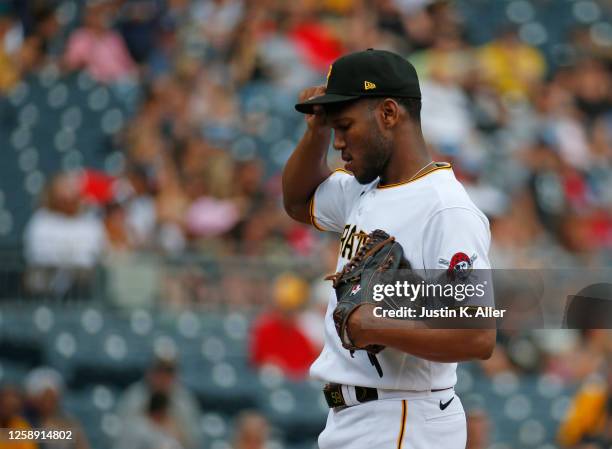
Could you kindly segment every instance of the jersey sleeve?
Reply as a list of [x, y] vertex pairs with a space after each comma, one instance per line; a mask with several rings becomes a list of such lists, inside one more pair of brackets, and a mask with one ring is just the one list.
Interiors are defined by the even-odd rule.
[[441, 270], [469, 271], [470, 283], [483, 283], [488, 287], [484, 288], [485, 294], [478, 298], [470, 299], [470, 305], [489, 306], [494, 306], [492, 283], [491, 268], [488, 256], [490, 241], [490, 234], [489, 223], [485, 216], [474, 210], [462, 207], [451, 207], [436, 211], [426, 223], [423, 236], [423, 264], [428, 275], [438, 276]]
[[427, 222], [423, 234], [423, 265], [425, 269], [445, 269], [454, 264], [464, 260], [472, 269], [490, 269], [488, 254], [490, 243], [490, 233], [488, 221], [484, 216], [468, 208], [458, 207], [451, 207], [436, 211]]
[[344, 170], [336, 170], [324, 181], [319, 185], [310, 201], [310, 216], [313, 226], [321, 231], [342, 232], [350, 212], [350, 206], [359, 196], [364, 187], [357, 182], [353, 176]]

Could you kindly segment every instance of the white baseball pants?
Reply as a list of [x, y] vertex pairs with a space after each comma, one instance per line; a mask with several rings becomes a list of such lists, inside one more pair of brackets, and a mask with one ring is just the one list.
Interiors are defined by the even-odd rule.
[[338, 409], [330, 409], [325, 429], [320, 435], [318, 441], [319, 449], [466, 449], [466, 420], [463, 405], [453, 389], [436, 392], [398, 392], [394, 398], [386, 398]]

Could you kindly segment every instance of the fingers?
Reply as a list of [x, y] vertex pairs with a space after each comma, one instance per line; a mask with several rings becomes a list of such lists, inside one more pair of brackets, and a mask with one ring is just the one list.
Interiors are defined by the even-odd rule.
[[[316, 127], [327, 127], [324, 108], [320, 105], [313, 105], [313, 114], [305, 114], [306, 121], [311, 128]], [[326, 87], [323, 85], [306, 88], [302, 91], [299, 96], [299, 102], [304, 102], [309, 100], [320, 96], [325, 94]]]
[[304, 89], [299, 95], [299, 102], [303, 102], [317, 97], [325, 94], [325, 88], [324, 84], [319, 86], [315, 86]]

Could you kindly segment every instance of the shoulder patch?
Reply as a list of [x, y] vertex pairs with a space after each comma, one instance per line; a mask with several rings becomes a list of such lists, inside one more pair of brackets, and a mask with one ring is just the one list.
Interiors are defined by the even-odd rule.
[[441, 258], [438, 261], [439, 264], [447, 267], [447, 275], [452, 279], [464, 280], [468, 278], [472, 270], [474, 261], [477, 259], [477, 254], [474, 253], [470, 258], [465, 252], [457, 252], [448, 260]]

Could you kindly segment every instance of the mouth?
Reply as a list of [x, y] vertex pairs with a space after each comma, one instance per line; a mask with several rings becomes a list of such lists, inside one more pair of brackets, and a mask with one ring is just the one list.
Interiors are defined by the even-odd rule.
[[352, 171], [352, 164], [353, 158], [348, 155], [343, 153], [341, 158], [345, 163], [345, 170]]

